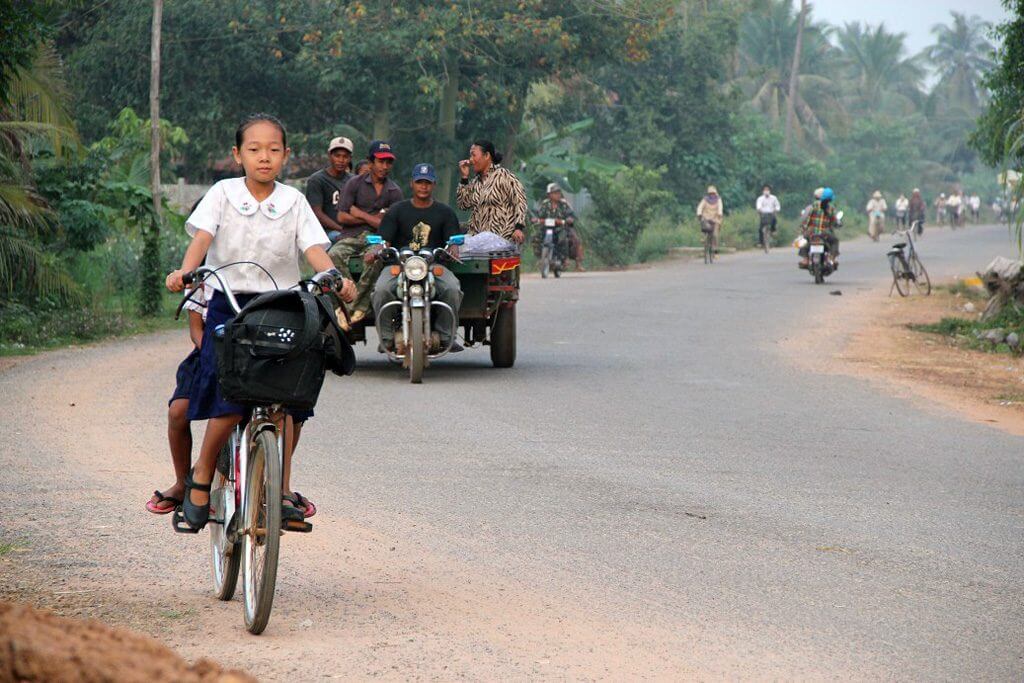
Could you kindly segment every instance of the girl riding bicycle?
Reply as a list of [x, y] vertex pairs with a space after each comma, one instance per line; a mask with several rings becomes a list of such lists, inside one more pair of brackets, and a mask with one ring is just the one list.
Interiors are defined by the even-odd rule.
[[[232, 154], [246, 176], [220, 181], [212, 187], [186, 222], [186, 229], [192, 238], [180, 268], [167, 275], [166, 288], [179, 293], [184, 287], [182, 275], [195, 270], [205, 258], [208, 266], [215, 268], [238, 262], [246, 262], [221, 271], [243, 306], [261, 293], [295, 284], [300, 278], [298, 263], [301, 254], [318, 273], [335, 268], [326, 250], [330, 242], [301, 191], [275, 181], [289, 154], [284, 127], [274, 116], [254, 113], [237, 128]], [[198, 365], [189, 398], [188, 420], [209, 420], [198, 460], [186, 480], [181, 510], [188, 525], [196, 530], [205, 526], [209, 518], [209, 492], [217, 457], [235, 427], [247, 413], [243, 406], [224, 401], [219, 391], [213, 335], [203, 335]], [[290, 458], [298, 434], [292, 422], [302, 423], [312, 412], [289, 414], [284, 430], [295, 434], [284, 454], [282, 521], [303, 518], [300, 501], [289, 492]], [[207, 328], [212, 330], [229, 321], [234, 314], [215, 277], [210, 281], [213, 291], [207, 308]], [[355, 295], [354, 283], [345, 279], [339, 296], [349, 302]]]

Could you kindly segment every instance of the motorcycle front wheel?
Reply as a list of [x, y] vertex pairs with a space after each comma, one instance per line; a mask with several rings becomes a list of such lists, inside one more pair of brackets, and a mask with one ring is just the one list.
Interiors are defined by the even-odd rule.
[[411, 308], [410, 313], [410, 341], [407, 348], [410, 378], [411, 383], [421, 383], [425, 362], [426, 352], [424, 322], [425, 322], [424, 309], [420, 308]]

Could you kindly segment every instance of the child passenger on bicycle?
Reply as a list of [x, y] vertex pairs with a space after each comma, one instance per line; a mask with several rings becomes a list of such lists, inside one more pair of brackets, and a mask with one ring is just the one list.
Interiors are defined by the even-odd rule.
[[[208, 267], [216, 268], [239, 262], [248, 262], [222, 269], [219, 274], [229, 283], [242, 307], [260, 293], [295, 284], [300, 278], [298, 263], [301, 254], [318, 273], [335, 268], [326, 250], [330, 242], [301, 191], [275, 181], [289, 154], [284, 127], [277, 118], [264, 114], [253, 114], [237, 128], [232, 154], [245, 172], [244, 177], [222, 180], [213, 186], [187, 220], [186, 228], [192, 239], [180, 267], [165, 278], [168, 289], [177, 293], [184, 288], [182, 274], [196, 270], [205, 257]], [[218, 454], [246, 413], [245, 407], [224, 401], [219, 391], [213, 335], [203, 335], [195, 377], [189, 394], [188, 420], [209, 420], [196, 465], [186, 478], [182, 504], [183, 515], [190, 528], [203, 528], [209, 519], [209, 493]], [[213, 294], [208, 302], [206, 326], [212, 330], [235, 316], [216, 278], [209, 279]], [[282, 478], [282, 522], [301, 521], [304, 515], [299, 506], [301, 501], [290, 493], [290, 459], [292, 448], [286, 448]], [[285, 426], [286, 434], [296, 433], [292, 421], [300, 423], [312, 415], [312, 411], [290, 413]], [[355, 296], [354, 283], [345, 279], [339, 296], [349, 303]], [[285, 441], [293, 448], [296, 437]]]

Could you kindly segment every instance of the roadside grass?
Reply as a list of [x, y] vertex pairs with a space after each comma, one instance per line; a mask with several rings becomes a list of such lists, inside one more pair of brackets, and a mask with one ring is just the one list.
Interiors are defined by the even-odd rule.
[[[987, 352], [1021, 356], [1023, 349], [1020, 340], [1024, 339], [1024, 309], [1008, 304], [994, 319], [984, 322], [979, 320], [954, 316], [944, 317], [936, 323], [916, 324], [907, 324], [908, 328], [917, 332], [940, 335], [952, 341], [960, 347]], [[1018, 339], [1016, 346], [1011, 346], [1006, 339], [1012, 334], [1016, 334]]]
[[0, 356], [30, 355], [42, 351], [75, 344], [95, 342], [110, 338], [128, 336], [186, 326], [184, 319], [174, 321], [174, 312], [180, 300], [180, 295], [165, 293], [161, 313], [153, 318], [144, 318], [133, 312], [135, 305], [127, 296], [112, 297], [100, 304], [82, 307], [67, 306], [42, 303], [32, 307], [18, 303], [7, 303], [0, 308]]

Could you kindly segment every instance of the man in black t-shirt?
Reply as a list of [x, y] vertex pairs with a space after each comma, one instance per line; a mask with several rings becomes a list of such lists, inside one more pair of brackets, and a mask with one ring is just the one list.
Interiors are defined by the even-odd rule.
[[[421, 162], [414, 167], [411, 181], [412, 198], [395, 203], [382, 218], [378, 233], [388, 245], [400, 249], [407, 247], [416, 250], [444, 247], [451, 236], [462, 233], [458, 218], [450, 207], [432, 199], [437, 176], [432, 165]], [[435, 263], [433, 268], [438, 268], [440, 274], [435, 274], [433, 299], [448, 304], [457, 315], [461, 305], [462, 293], [458, 280], [445, 266]], [[387, 303], [398, 300], [397, 289], [398, 277], [386, 268], [377, 280], [371, 297], [375, 316]], [[435, 332], [432, 336], [432, 351], [446, 348], [451, 337], [453, 322], [447, 312], [438, 307], [432, 312], [431, 319]], [[400, 355], [404, 354], [404, 339], [395, 340], [395, 319], [383, 319], [378, 329], [381, 345], [386, 348], [394, 348]], [[371, 264], [381, 250], [377, 249], [367, 254], [367, 260]], [[457, 344], [453, 344], [452, 351], [462, 350]]]
[[332, 243], [340, 237], [343, 227], [337, 222], [338, 206], [342, 189], [348, 180], [354, 176], [350, 172], [353, 149], [352, 141], [344, 137], [334, 137], [328, 145], [329, 165], [325, 168], [316, 172], [307, 179], [306, 188], [306, 197], [319, 221]]

